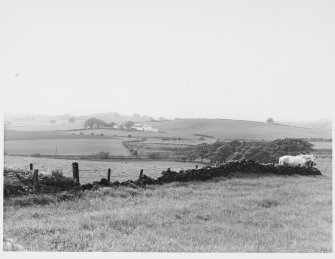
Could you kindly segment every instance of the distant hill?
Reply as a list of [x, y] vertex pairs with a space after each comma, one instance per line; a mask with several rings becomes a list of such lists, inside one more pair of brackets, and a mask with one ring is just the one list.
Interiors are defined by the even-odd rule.
[[153, 127], [157, 128], [164, 131], [169, 135], [179, 136], [178, 135], [184, 136], [188, 135], [201, 134], [216, 137], [214, 138], [245, 139], [264, 139], [269, 140], [288, 137], [303, 138], [317, 137], [322, 138], [331, 138], [331, 131], [320, 130], [277, 124], [270, 124], [262, 122], [240, 120], [218, 119], [176, 119], [176, 120], [148, 123]]
[[93, 117], [101, 119], [108, 123], [111, 122], [123, 122], [129, 120], [137, 122], [145, 122], [154, 128], [158, 128], [161, 131], [165, 132], [167, 136], [187, 138], [199, 138], [196, 136], [204, 135], [211, 136], [215, 138], [244, 139], [264, 139], [269, 140], [288, 137], [309, 138], [331, 138], [331, 122], [316, 122], [319, 124], [291, 123], [297, 125], [270, 124], [263, 122], [241, 120], [221, 119], [178, 119], [153, 122], [148, 122], [153, 118], [148, 116], [130, 115], [125, 115], [114, 112], [109, 112], [82, 116], [75, 116], [75, 122], [70, 123], [69, 120], [73, 115], [68, 114], [57, 116], [31, 116], [27, 118], [22, 117], [18, 118], [12, 117], [9, 119], [5, 117], [5, 126], [6, 130], [26, 131], [64, 130], [79, 129], [83, 128], [84, 122], [89, 118]]
[[[55, 130], [66, 130], [83, 128], [85, 121], [89, 118], [94, 117], [103, 120], [108, 123], [113, 122], [124, 122], [129, 120], [137, 122], [144, 122], [152, 119], [148, 116], [142, 116], [134, 114], [132, 115], [128, 115], [120, 114], [116, 112], [109, 112], [107, 113], [103, 113], [86, 115], [82, 116], [74, 116], [69, 114], [53, 116], [51, 115], [34, 115], [32, 114], [28, 116], [5, 116], [5, 125], [7, 130], [32, 131]], [[69, 120], [71, 117], [75, 117], [75, 122], [69, 124]], [[56, 121], [52, 124], [51, 121]]]
[[332, 129], [332, 121], [330, 120], [324, 119], [324, 120], [306, 121], [298, 122], [294, 122], [288, 121], [290, 122], [282, 122], [282, 124], [284, 124], [294, 126], [309, 128], [319, 130], [326, 130], [331, 131]]

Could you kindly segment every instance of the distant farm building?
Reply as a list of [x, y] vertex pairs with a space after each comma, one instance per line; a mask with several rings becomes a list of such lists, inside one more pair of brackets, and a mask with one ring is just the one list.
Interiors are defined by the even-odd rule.
[[114, 123], [116, 124], [112, 126], [112, 128], [117, 129], [123, 129], [123, 127], [122, 123]]
[[146, 124], [136, 123], [131, 127], [131, 129], [141, 131], [147, 131], [154, 132], [158, 132], [158, 129], [157, 128], [153, 128], [150, 126]]

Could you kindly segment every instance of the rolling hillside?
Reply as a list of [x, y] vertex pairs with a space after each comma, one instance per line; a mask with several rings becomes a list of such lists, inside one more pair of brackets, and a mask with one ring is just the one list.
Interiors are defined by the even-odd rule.
[[153, 127], [157, 128], [164, 131], [169, 135], [194, 136], [194, 134], [202, 134], [212, 136], [216, 138], [245, 139], [264, 139], [269, 140], [288, 137], [305, 138], [315, 137], [326, 138], [331, 138], [331, 131], [316, 130], [307, 128], [275, 124], [270, 124], [261, 122], [237, 120], [219, 119], [177, 119], [177, 120], [158, 122], [154, 122], [148, 123]]
[[[261, 122], [241, 120], [221, 119], [176, 119], [167, 121], [147, 122], [147, 124], [164, 132], [164, 136], [168, 136], [197, 139], [200, 138], [193, 134], [202, 134], [211, 136], [215, 138], [228, 138], [233, 139], [237, 138], [242, 139], [273, 139], [289, 137], [307, 138], [311, 137], [324, 138], [331, 138], [331, 124], [324, 125], [317, 128], [309, 128], [310, 125], [300, 124], [291, 125], [277, 124], [270, 124]], [[78, 116], [73, 124], [68, 121], [71, 115], [53, 116], [40, 116], [24, 118], [11, 118], [6, 120], [11, 123], [6, 126], [6, 130], [23, 131], [57, 131], [78, 129], [82, 129], [86, 119], [90, 117], [95, 117], [103, 120], [107, 122], [121, 122], [127, 120], [131, 120], [137, 122], [142, 122], [147, 120], [151, 117], [134, 115], [130, 116], [111, 112], [109, 113], [94, 114], [85, 116]], [[103, 134], [110, 136], [117, 133], [109, 130]], [[148, 137], [158, 135], [151, 132], [145, 132]], [[54, 119], [54, 123], [50, 122]]]
[[[116, 112], [109, 112], [107, 113], [92, 114], [80, 116], [74, 116], [68, 114], [55, 116], [49, 115], [42, 116], [44, 115], [17, 116], [5, 116], [5, 121], [6, 129], [10, 130], [23, 131], [45, 131], [66, 130], [79, 129], [83, 128], [85, 121], [90, 118], [93, 117], [103, 120], [108, 123], [113, 122], [124, 122], [128, 120], [138, 122], [143, 122], [152, 118], [147, 116], [133, 115], [128, 115], [120, 114]], [[72, 117], [75, 117], [75, 122], [70, 123], [68, 119]], [[52, 124], [51, 121], [55, 121]]]
[[332, 121], [327, 119], [322, 119], [324, 120], [305, 121], [295, 122], [283, 122], [283, 124], [294, 126], [310, 128], [320, 130], [332, 130]]

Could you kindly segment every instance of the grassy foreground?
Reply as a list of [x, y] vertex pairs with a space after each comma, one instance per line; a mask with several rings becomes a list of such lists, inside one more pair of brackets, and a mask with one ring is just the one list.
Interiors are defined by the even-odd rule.
[[302, 176], [268, 176], [260, 178], [256, 176], [229, 179], [221, 178], [206, 182], [174, 183], [162, 186], [149, 187], [145, 189], [115, 188], [103, 188], [96, 191], [88, 191], [70, 200], [59, 202], [60, 196], [44, 196], [9, 199], [4, 201], [4, 237], [13, 239], [28, 250], [41, 251], [129, 251], [210, 252], [332, 252], [332, 186], [331, 172], [323, 176], [306, 177]]

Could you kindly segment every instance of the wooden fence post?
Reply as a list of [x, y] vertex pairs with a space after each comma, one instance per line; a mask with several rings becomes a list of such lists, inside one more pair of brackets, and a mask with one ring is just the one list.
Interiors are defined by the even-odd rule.
[[30, 171], [33, 171], [33, 163], [30, 163], [29, 167], [30, 165]]
[[79, 167], [77, 162], [76, 162], [72, 163], [73, 178], [79, 183]]
[[33, 179], [33, 193], [37, 193], [38, 191], [38, 169], [36, 169], [34, 170]]
[[139, 183], [142, 188], [144, 186], [145, 187], [143, 183], [143, 178], [142, 180], [143, 174], [143, 169], [140, 170], [139, 179], [138, 178], [139, 182]]
[[108, 168], [108, 173], [107, 178], [108, 184], [110, 182], [111, 170], [112, 169]]

